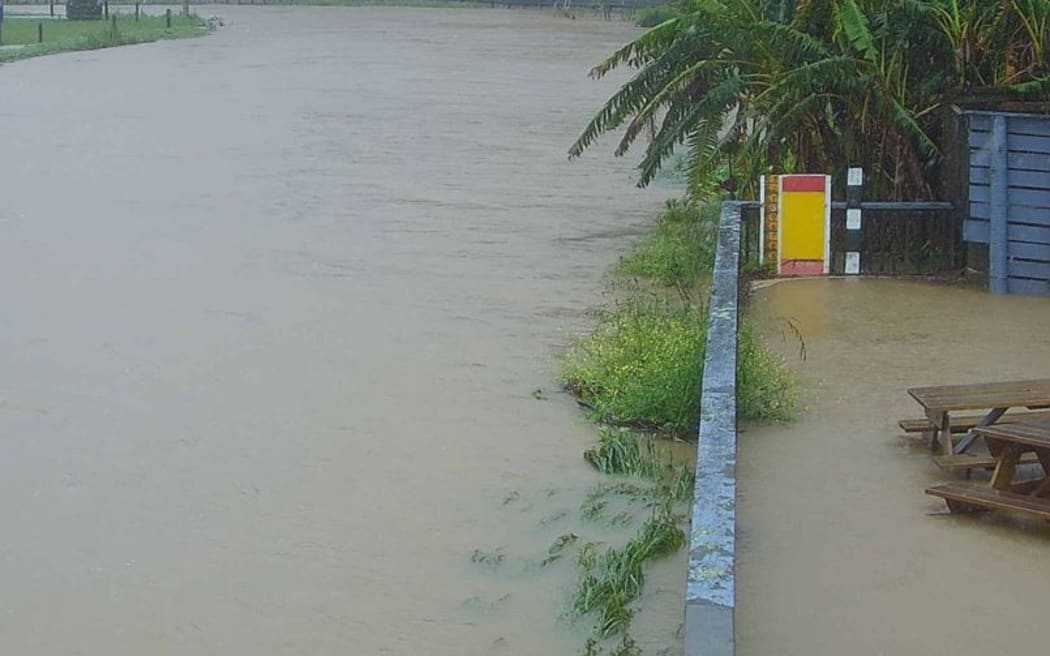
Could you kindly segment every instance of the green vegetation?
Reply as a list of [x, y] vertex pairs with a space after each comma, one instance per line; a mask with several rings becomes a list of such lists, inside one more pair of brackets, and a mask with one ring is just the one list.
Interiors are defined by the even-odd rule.
[[790, 169], [789, 162], [804, 171], [824, 171], [841, 178], [847, 166], [864, 166], [867, 192], [884, 200], [941, 197], [951, 178], [944, 153], [956, 146], [952, 103], [1050, 99], [1050, 2], [1043, 0], [732, 0], [683, 0], [678, 6], [679, 16], [657, 25], [595, 67], [591, 75], [598, 78], [623, 65], [638, 70], [603, 106], [569, 150], [576, 157], [606, 132], [624, 130], [615, 154], [623, 155], [640, 136], [651, 135], [639, 165], [641, 185], [650, 181], [668, 157], [683, 145], [688, 154], [691, 191], [697, 196], [712, 195], [711, 181], [739, 179], [739, 192], [753, 195], [760, 173]]
[[[163, 39], [185, 38], [203, 35], [213, 28], [212, 24], [197, 16], [172, 16], [172, 28], [167, 28], [164, 16], [141, 16], [139, 21], [135, 21], [134, 16], [121, 14], [117, 18], [116, 29], [111, 21], [74, 21], [61, 19], [47, 20], [9, 16], [3, 21], [2, 40], [4, 46], [23, 44], [23, 47], [0, 50], [0, 62], [8, 62], [31, 57], [70, 51], [88, 50], [156, 41]], [[44, 42], [38, 43], [38, 24], [43, 24]]]
[[[717, 233], [714, 207], [670, 200], [659, 217], [652, 232], [621, 260], [616, 272], [680, 291], [677, 300], [655, 291], [640, 292], [638, 286], [612, 310], [601, 314], [595, 331], [572, 347], [563, 361], [562, 380], [602, 424], [597, 445], [583, 453], [585, 460], [602, 473], [640, 479], [600, 485], [581, 503], [580, 516], [585, 521], [621, 526], [635, 521], [635, 514], [624, 510], [610, 517], [610, 502], [618, 498], [650, 510], [651, 515], [625, 545], [600, 551], [598, 543], [585, 543], [578, 555], [580, 578], [571, 602], [571, 616], [593, 618], [591, 634], [580, 653], [586, 656], [640, 656], [641, 651], [628, 633], [644, 583], [646, 562], [682, 549], [686, 542], [684, 509], [692, 499], [695, 480], [692, 469], [676, 464], [654, 435], [636, 433], [641, 430], [693, 436], [699, 420], [700, 392], [707, 333], [707, 313], [691, 301], [695, 289], [704, 283], [712, 271]], [[796, 384], [783, 361], [770, 352], [752, 329], [745, 325], [740, 331], [738, 347], [738, 416], [745, 419], [780, 420], [789, 418], [793, 410]], [[548, 558], [561, 558], [563, 547], [557, 542]]]
[[635, 15], [635, 23], [640, 27], [651, 28], [679, 15], [677, 11], [673, 6], [662, 6], [660, 7], [645, 7], [638, 10]]
[[[656, 299], [634, 297], [601, 316], [597, 329], [568, 353], [563, 364], [562, 377], [567, 387], [592, 409], [596, 419], [604, 423], [686, 435], [694, 430], [699, 419], [700, 387], [706, 340], [706, 314], [698, 308]], [[771, 354], [748, 329], [744, 329], [738, 356], [738, 397], [742, 400], [739, 409], [741, 419], [786, 419], [793, 408], [794, 383], [783, 362]]]
[[665, 507], [657, 510], [626, 545], [620, 548], [610, 548], [603, 553], [598, 553], [595, 544], [591, 543], [581, 551], [578, 560], [582, 575], [572, 601], [572, 611], [577, 617], [594, 614], [596, 619], [592, 637], [598, 640], [625, 633], [635, 612], [631, 605], [640, 595], [644, 581], [644, 565], [647, 560], [672, 553], [685, 545], [685, 535], [680, 526], [684, 518]]
[[592, 409], [596, 419], [603, 423], [683, 434], [692, 428], [698, 415], [699, 389], [706, 334], [706, 316], [696, 308], [676, 305], [662, 300], [637, 297], [623, 302], [616, 308], [603, 314], [595, 331], [571, 350], [563, 363], [562, 377], [567, 387]]
[[[601, 472], [612, 475], [633, 477], [642, 481], [625, 481], [609, 486], [598, 486], [584, 503], [583, 514], [601, 515], [609, 496], [617, 495], [650, 509], [649, 516], [630, 540], [621, 547], [610, 547], [600, 552], [600, 543], [586, 543], [579, 552], [577, 559], [580, 577], [571, 601], [571, 616], [577, 619], [589, 616], [595, 622], [582, 653], [596, 655], [603, 653], [601, 646], [611, 638], [620, 637], [620, 644], [610, 645], [610, 654], [638, 653], [627, 631], [637, 610], [635, 603], [643, 590], [646, 563], [651, 559], [668, 555], [683, 547], [687, 539], [683, 530], [685, 515], [680, 512], [691, 498], [694, 480], [691, 469], [674, 463], [658, 449], [656, 440], [651, 436], [639, 436], [629, 431], [605, 428], [601, 431], [598, 445], [585, 453], [585, 458]], [[623, 512], [616, 516], [631, 518], [631, 513]]]
[[641, 435], [629, 430], [606, 427], [599, 430], [599, 444], [584, 453], [584, 458], [601, 473], [639, 477], [650, 481], [656, 485], [652, 487], [625, 486], [610, 488], [603, 488], [599, 494], [588, 498], [584, 505], [592, 504], [603, 496], [612, 492], [628, 495], [634, 500], [658, 501], [663, 504], [689, 500], [694, 482], [694, 474], [691, 468], [675, 463], [668, 454], [661, 454], [655, 437], [651, 435]]
[[644, 240], [620, 260], [615, 272], [627, 276], [636, 276], [652, 280], [661, 285], [677, 289], [685, 295], [708, 275], [713, 265], [718, 209], [716, 205], [697, 205], [669, 199], [657, 220], [653, 230]]

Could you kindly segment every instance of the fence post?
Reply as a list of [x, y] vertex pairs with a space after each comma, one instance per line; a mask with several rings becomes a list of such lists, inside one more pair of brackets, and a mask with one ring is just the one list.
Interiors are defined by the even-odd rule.
[[991, 157], [990, 180], [989, 290], [993, 294], [1007, 294], [1008, 287], [1008, 161], [1006, 116], [996, 115], [993, 120], [991, 139], [992, 149]]
[[43, 22], [39, 22], [38, 25], [38, 43], [43, 43]]
[[852, 167], [848, 169], [847, 182], [847, 196], [844, 273], [848, 275], [858, 275], [860, 271], [860, 256], [862, 236], [862, 212], [861, 205], [863, 194], [863, 169], [858, 167]]
[[170, 8], [168, 8], [167, 7], [165, 17], [166, 15], [166, 27], [170, 29], [171, 27], [171, 21], [172, 13]]
[[54, 17], [54, 0], [49, 0], [49, 12], [50, 16]]
[[106, 0], [103, 5], [104, 11], [104, 16], [107, 20], [109, 17], [109, 4], [108, 0]]
[[140, 17], [140, 3], [136, 2], [135, 7], [135, 21], [138, 22]]

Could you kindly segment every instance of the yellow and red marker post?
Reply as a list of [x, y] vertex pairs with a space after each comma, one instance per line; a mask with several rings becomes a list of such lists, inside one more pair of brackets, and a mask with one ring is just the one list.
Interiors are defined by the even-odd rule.
[[[830, 197], [831, 177], [826, 175], [782, 175], [762, 182], [762, 205], [765, 215], [760, 224], [762, 261], [775, 257], [777, 276], [813, 276], [828, 275], [830, 267]], [[775, 192], [776, 199], [767, 198]]]

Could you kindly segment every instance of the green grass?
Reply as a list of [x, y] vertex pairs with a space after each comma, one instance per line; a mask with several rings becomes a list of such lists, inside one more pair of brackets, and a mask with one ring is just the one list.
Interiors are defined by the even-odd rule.
[[[561, 376], [565, 385], [591, 408], [596, 419], [607, 424], [654, 430], [681, 435], [692, 435], [698, 423], [701, 379], [706, 342], [707, 316], [698, 308], [659, 300], [636, 297], [623, 302], [614, 310], [604, 314], [594, 332], [571, 349], [563, 361]], [[795, 382], [783, 361], [771, 353], [747, 326], [742, 329], [738, 354], [738, 414], [743, 419], [779, 420], [789, 418], [794, 405]]]
[[701, 280], [709, 275], [713, 265], [717, 233], [718, 205], [697, 205], [669, 199], [660, 214], [652, 231], [628, 253], [622, 257], [615, 270], [620, 275], [642, 277], [663, 286], [675, 288], [684, 291], [695, 287]]
[[[88, 50], [156, 41], [162, 39], [186, 38], [203, 35], [210, 31], [211, 24], [197, 16], [172, 16], [172, 28], [166, 28], [165, 17], [141, 16], [137, 23], [132, 14], [122, 14], [117, 17], [117, 25], [115, 31], [110, 21], [73, 21], [62, 19], [46, 19], [11, 17], [5, 18], [2, 28], [2, 45], [24, 44], [24, 47], [0, 50], [0, 62], [8, 62], [31, 57], [62, 52]], [[44, 30], [44, 43], [38, 43], [38, 26], [42, 22]]]
[[677, 307], [666, 301], [636, 297], [621, 303], [615, 310], [605, 313], [592, 334], [569, 351], [563, 363], [562, 378], [567, 387], [593, 409], [596, 419], [609, 424], [676, 433], [687, 431], [697, 413], [698, 394], [706, 334], [706, 316], [695, 308], [687, 306]]
[[[602, 543], [590, 542], [583, 545], [577, 556], [579, 579], [570, 601], [570, 617], [575, 620], [588, 617], [592, 622], [589, 638], [580, 653], [590, 656], [640, 654], [628, 631], [638, 609], [637, 602], [644, 588], [646, 562], [676, 552], [686, 544], [684, 511], [692, 497], [694, 478], [691, 468], [672, 462], [671, 454], [660, 449], [654, 437], [606, 427], [600, 431], [597, 445], [585, 453], [585, 459], [603, 473], [627, 478], [610, 485], [601, 484], [590, 493], [580, 508], [584, 518], [593, 521], [603, 515], [608, 501], [613, 495], [627, 500], [630, 505], [647, 509], [648, 516], [630, 540], [621, 547], [609, 547], [602, 551]], [[629, 523], [636, 514], [628, 509], [612, 519], [626, 518], [627, 522], [612, 521], [615, 526]]]
[[673, 512], [668, 505], [656, 510], [629, 542], [621, 548], [610, 548], [599, 554], [594, 543], [587, 544], [578, 557], [581, 576], [572, 600], [572, 611], [575, 617], [594, 615], [595, 621], [591, 639], [602, 640], [617, 635], [625, 634], [636, 611], [631, 605], [640, 596], [644, 583], [644, 565], [647, 560], [667, 555], [683, 547], [686, 540], [684, 532], [680, 527], [683, 517]]
[[[657, 445], [657, 440], [651, 435], [639, 435], [629, 430], [604, 427], [599, 432], [598, 444], [584, 453], [584, 458], [601, 473], [641, 477], [656, 483], [652, 489], [641, 488], [641, 494], [634, 499], [652, 499], [664, 503], [673, 503], [690, 499], [694, 482], [694, 474], [691, 468], [674, 463], [670, 453], [661, 453]], [[597, 496], [585, 501], [581, 512], [586, 514], [602, 500]], [[601, 505], [596, 515], [605, 509]]]

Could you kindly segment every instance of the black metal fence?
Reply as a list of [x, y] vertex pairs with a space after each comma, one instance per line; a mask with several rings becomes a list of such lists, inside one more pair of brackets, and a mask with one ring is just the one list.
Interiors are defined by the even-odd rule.
[[[961, 223], [956, 209], [950, 203], [886, 203], [884, 209], [874, 209], [869, 205], [865, 207], [860, 250], [861, 274], [890, 275], [930, 274], [961, 269], [965, 263], [965, 252], [961, 238]], [[846, 207], [837, 208], [833, 203], [830, 226], [831, 274], [842, 274], [845, 268], [846, 234]]]

